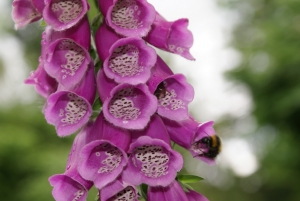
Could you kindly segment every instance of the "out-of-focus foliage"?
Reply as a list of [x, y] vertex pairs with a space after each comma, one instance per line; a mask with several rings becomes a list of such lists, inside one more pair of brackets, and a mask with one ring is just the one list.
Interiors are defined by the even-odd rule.
[[[240, 84], [246, 85], [249, 89], [252, 95], [254, 107], [252, 114], [257, 120], [258, 126], [257, 130], [268, 127], [275, 129], [277, 134], [275, 140], [270, 144], [265, 145], [265, 154], [261, 159], [260, 169], [253, 175], [247, 178], [233, 178], [233, 184], [228, 190], [223, 192], [207, 186], [202, 188], [207, 190], [207, 196], [213, 200], [274, 201], [280, 200], [291, 201], [296, 201], [300, 200], [300, 193], [299, 189], [300, 183], [300, 157], [299, 159], [300, 149], [299, 143], [300, 135], [300, 31], [300, 1], [296, 0], [219, 0], [224, 7], [235, 10], [239, 19], [239, 24], [235, 29], [232, 44], [241, 54], [241, 62], [239, 66], [227, 74], [228, 78]], [[257, 139], [256, 143], [265, 143], [259, 140], [259, 134], [263, 135], [265, 133], [257, 133]], [[256, 187], [251, 188], [252, 183], [257, 183]]]

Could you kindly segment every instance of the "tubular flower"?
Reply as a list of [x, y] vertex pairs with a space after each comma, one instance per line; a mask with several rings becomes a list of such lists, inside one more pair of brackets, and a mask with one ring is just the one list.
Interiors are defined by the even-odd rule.
[[102, 23], [98, 29], [95, 35], [95, 42], [98, 54], [100, 59], [103, 61], [107, 58], [110, 54], [109, 50], [111, 47], [115, 42], [123, 37], [119, 35], [105, 23]]
[[166, 51], [180, 55], [185, 58], [191, 60], [195, 60], [193, 56], [190, 54], [189, 50], [193, 44], [193, 36], [191, 32], [187, 29], [188, 23], [188, 19], [180, 19], [173, 22], [170, 22], [164, 19], [160, 14], [156, 13], [156, 16], [154, 22], [150, 31], [145, 38], [145, 40], [156, 47]]
[[188, 193], [187, 191], [186, 194], [189, 201], [209, 201], [206, 197], [199, 193], [195, 191], [189, 189]]
[[132, 131], [132, 136], [139, 136], [130, 146], [128, 153], [130, 154], [128, 164], [122, 176], [123, 176], [124, 181], [132, 183], [134, 185], [138, 185], [144, 183], [150, 186], [166, 186], [170, 184], [175, 178], [178, 171], [180, 171], [183, 165], [183, 161], [182, 156], [171, 148], [170, 143], [169, 137], [166, 129], [161, 119], [157, 115], [153, 115], [149, 124], [144, 130], [140, 131]]
[[180, 121], [185, 120], [189, 118], [188, 109], [188, 105], [193, 99], [194, 95], [194, 91], [192, 85], [188, 84], [184, 75], [180, 74], [171, 74], [169, 71], [169, 67], [164, 63], [162, 59], [159, 58], [153, 70], [152, 75], [148, 83], [149, 88], [152, 93], [156, 96], [158, 100], [158, 104], [157, 113], [162, 116], [173, 120]]
[[174, 121], [164, 118], [163, 120], [166, 127], [171, 138], [171, 140], [190, 151], [193, 157], [197, 158], [205, 162], [210, 165], [215, 165], [215, 158], [220, 151], [221, 147], [220, 142], [217, 136], [215, 139], [216, 143], [212, 148], [211, 142], [206, 142], [207, 139], [211, 140], [211, 136], [215, 136], [215, 132], [213, 128], [214, 121], [205, 122], [200, 124], [191, 117], [189, 119], [184, 121], [178, 122]]
[[105, 74], [110, 78], [115, 80], [118, 83], [126, 83], [134, 85], [141, 83], [145, 83], [149, 78], [151, 73], [151, 69], [154, 65], [156, 61], [156, 53], [154, 49], [146, 45], [142, 39], [133, 37], [128, 37], [117, 41], [111, 46], [110, 50], [110, 54], [108, 58], [104, 62], [103, 66]]
[[86, 201], [87, 193], [91, 187], [92, 187], [93, 183], [82, 178], [79, 174], [77, 170], [78, 163], [80, 159], [79, 154], [83, 146], [87, 143], [87, 140], [89, 137], [92, 124], [90, 123], [86, 126], [79, 132], [74, 141], [69, 156], [67, 164], [65, 174], [60, 174], [54, 175], [49, 178], [50, 183], [53, 188], [52, 195], [56, 201], [64, 201], [68, 200], [77, 201]]
[[125, 36], [129, 36], [142, 37], [147, 35], [155, 18], [155, 11], [154, 7], [145, 0], [98, 0], [100, 9], [106, 18], [106, 23], [111, 27], [119, 34]]
[[[171, 183], [171, 184], [165, 187], [159, 186], [150, 186], [148, 189], [148, 194], [147, 192], [148, 197], [148, 201], [173, 201], [177, 200], [184, 201], [190, 201], [182, 188], [179, 183], [175, 180]], [[201, 200], [196, 200], [199, 201], [203, 201]]]
[[118, 179], [104, 187], [104, 188], [100, 190], [99, 195], [101, 201], [114, 201], [118, 200], [127, 201], [138, 201], [138, 192], [135, 186], [133, 186], [125, 182], [120, 178], [118, 178]]
[[46, 119], [48, 123], [54, 125], [56, 129], [57, 134], [60, 136], [66, 136], [71, 134], [76, 131], [86, 123], [87, 123], [92, 113], [92, 109], [90, 104], [84, 97], [80, 96], [75, 93], [68, 91], [59, 91], [52, 94], [48, 97], [46, 104], [44, 108], [44, 114]]
[[110, 97], [106, 98], [103, 104], [103, 111], [105, 118], [116, 126], [128, 129], [142, 129], [146, 126], [150, 119], [151, 115], [153, 115], [157, 108], [157, 101], [155, 96], [149, 92], [148, 87], [144, 84], [140, 84], [136, 86], [124, 83], [117, 86], [112, 89], [106, 88], [103, 88], [108, 85], [103, 85], [102, 89], [105, 91], [99, 91], [99, 94], [107, 94], [110, 90]]
[[45, 4], [44, 0], [31, 0], [32, 2], [32, 3], [39, 12], [42, 13], [45, 6]]
[[94, 182], [94, 185], [99, 189], [101, 189], [108, 184], [116, 179], [122, 171], [124, 166], [127, 164], [127, 156], [126, 152], [125, 152], [129, 145], [130, 139], [129, 133], [122, 129], [116, 127], [111, 124], [105, 120], [102, 113], [98, 117], [94, 125], [93, 131], [94, 139], [83, 148], [81, 152], [81, 157], [82, 159], [78, 167], [78, 170], [81, 176], [86, 179]]
[[44, 19], [48, 25], [52, 26], [54, 30], [61, 31], [70, 28], [77, 24], [83, 17], [89, 9], [89, 5], [86, 0], [45, 0], [45, 7], [43, 11], [43, 15]]
[[34, 5], [32, 1], [33, 0], [14, 0], [12, 6], [13, 6], [12, 13], [12, 17], [15, 23], [15, 28], [18, 29], [23, 28], [27, 25], [42, 18], [42, 16], [41, 14]]
[[44, 68], [43, 62], [40, 62], [40, 63], [37, 69], [36, 70], [31, 72], [29, 77], [25, 80], [25, 84], [27, 84], [34, 85], [37, 92], [39, 94], [43, 97], [46, 98], [51, 94], [55, 92], [57, 89], [58, 84], [56, 80], [49, 76], [46, 72]]
[[[61, 31], [57, 31], [50, 26], [47, 26], [45, 32], [45, 41], [46, 48], [53, 42], [54, 42], [58, 39], [66, 38], [75, 41], [80, 46], [88, 50], [90, 49], [91, 38], [90, 36], [91, 34], [89, 22], [87, 16], [85, 15], [76, 25], [66, 30]], [[44, 51], [47, 52], [47, 49]]]
[[76, 43], [77, 42], [67, 38], [63, 38], [57, 40], [51, 44], [48, 48], [47, 58], [45, 64], [45, 69], [49, 75], [55, 78], [62, 85], [67, 88], [71, 88], [78, 84], [84, 76], [86, 72], [91, 59], [87, 50], [81, 46]]

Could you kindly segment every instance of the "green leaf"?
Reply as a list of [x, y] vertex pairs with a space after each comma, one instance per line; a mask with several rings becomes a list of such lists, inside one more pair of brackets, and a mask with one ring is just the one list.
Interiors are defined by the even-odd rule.
[[43, 20], [41, 20], [40, 26], [42, 27], [46, 27], [47, 25], [47, 23]]
[[101, 102], [100, 98], [97, 98], [93, 104], [93, 108], [92, 106], [93, 110], [99, 111], [97, 110], [100, 110], [102, 106], [102, 102]]
[[104, 18], [102, 14], [103, 13], [100, 13], [96, 15], [95, 18], [93, 18], [91, 26], [91, 29], [94, 36], [96, 32], [100, 26], [103, 22]]
[[145, 201], [147, 198], [147, 193], [148, 185], [144, 184], [142, 184], [140, 185], [141, 197], [144, 198]]
[[191, 183], [196, 183], [202, 180], [204, 180], [203, 178], [198, 176], [192, 175], [178, 175], [177, 178], [177, 180], [184, 184]]

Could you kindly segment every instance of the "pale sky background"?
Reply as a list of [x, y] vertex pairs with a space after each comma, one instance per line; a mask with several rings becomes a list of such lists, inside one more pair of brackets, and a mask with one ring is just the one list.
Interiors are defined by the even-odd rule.
[[[212, 120], [219, 121], [225, 114], [229, 114], [237, 118], [252, 120], [248, 115], [252, 107], [251, 98], [246, 88], [242, 86], [238, 86], [224, 78], [223, 73], [237, 65], [240, 61], [240, 54], [229, 45], [232, 29], [238, 21], [239, 17], [237, 13], [233, 11], [229, 11], [219, 7], [215, 0], [148, 0], [149, 3], [153, 4], [157, 11], [168, 20], [173, 21], [180, 18], [189, 18], [189, 28], [192, 32], [194, 36], [194, 44], [191, 50], [192, 55], [196, 58], [196, 61], [190, 61], [173, 54], [159, 52], [158, 54], [166, 56], [171, 60], [170, 67], [177, 73], [183, 73], [194, 87], [195, 91], [195, 96], [194, 100], [190, 106], [190, 110], [197, 120], [202, 122]], [[0, 56], [2, 57], [5, 67], [5, 76], [0, 81], [0, 106], [7, 106], [16, 99], [24, 103], [37, 102], [37, 96], [32, 86], [23, 84], [24, 79], [29, 75], [29, 69], [23, 58], [23, 51], [22, 44], [14, 38], [8, 35], [4, 35], [0, 30]], [[241, 138], [237, 137], [233, 139], [223, 140], [223, 150], [218, 159], [218, 166], [232, 169], [237, 175], [244, 176], [250, 175], [257, 170], [258, 166], [257, 160], [249, 143]], [[201, 174], [199, 169], [211, 177], [205, 179], [216, 185], [222, 183], [218, 178], [218, 184], [213, 182], [216, 177], [220, 178], [228, 182], [226, 178], [219, 171], [212, 176], [212, 172], [218, 167], [210, 168], [198, 162], [192, 162], [187, 165], [187, 169], [192, 172]], [[10, 14], [11, 10], [7, 10], [6, 5], [10, 2], [1, 0], [0, 3], [0, 18], [10, 18]]]

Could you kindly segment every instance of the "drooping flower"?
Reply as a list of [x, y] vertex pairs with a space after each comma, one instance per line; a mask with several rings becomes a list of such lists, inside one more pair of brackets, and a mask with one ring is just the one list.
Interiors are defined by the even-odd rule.
[[90, 132], [92, 127], [92, 123], [89, 123], [79, 132], [74, 141], [70, 152], [65, 172], [61, 174], [54, 175], [49, 178], [50, 183], [53, 188], [52, 195], [56, 201], [64, 201], [68, 200], [79, 201], [85, 201], [89, 190], [92, 187], [93, 183], [82, 178], [77, 171], [77, 167], [80, 159], [79, 155], [82, 148], [87, 142], [90, 137]]
[[118, 33], [124, 36], [128, 36], [143, 37], [148, 33], [155, 18], [155, 11], [154, 7], [145, 0], [98, 0], [100, 9], [104, 16], [107, 24], [111, 27]]
[[215, 132], [213, 126], [214, 122], [212, 121], [201, 123], [200, 124], [191, 117], [187, 120], [178, 122], [163, 118], [164, 123], [167, 129], [169, 134], [170, 134], [171, 140], [190, 151], [193, 157], [197, 158], [205, 162], [210, 165], [215, 165], [215, 159], [216, 155], [220, 152], [221, 147], [220, 140], [218, 143], [218, 137], [214, 137], [216, 141], [212, 148], [212, 146], [210, 141], [212, 136], [215, 136]]
[[156, 95], [158, 100], [158, 104], [157, 113], [162, 116], [173, 120], [180, 121], [185, 120], [189, 118], [188, 108], [188, 104], [192, 101], [194, 96], [194, 92], [193, 88], [186, 80], [185, 76], [181, 74], [172, 74], [169, 72], [169, 68], [162, 59], [158, 57], [157, 62], [153, 70], [152, 75], [148, 82], [149, 90]]
[[57, 31], [50, 26], [47, 26], [45, 32], [45, 47], [46, 45], [45, 51], [46, 51], [49, 45], [59, 39], [67, 38], [77, 42], [76, 43], [87, 50], [91, 49], [90, 48], [91, 40], [91, 34], [89, 22], [86, 14], [84, 16], [77, 24], [70, 28], [62, 31]]
[[123, 173], [123, 177], [124, 181], [129, 182], [134, 185], [140, 185], [142, 182], [150, 186], [166, 186], [170, 184], [175, 178], [178, 171], [180, 171], [183, 165], [183, 161], [182, 156], [171, 148], [169, 136], [165, 127], [162, 121], [158, 115], [153, 115], [149, 124], [144, 130], [136, 131], [131, 132], [134, 139], [129, 149], [128, 153], [130, 154], [127, 166]]
[[199, 193], [195, 191], [189, 189], [188, 192], [186, 192], [187, 197], [189, 201], [209, 201], [206, 197]]
[[47, 57], [45, 61], [45, 69], [49, 75], [53, 77], [61, 84], [66, 88], [69, 89], [73, 87], [79, 83], [82, 79], [86, 73], [89, 64], [91, 60], [89, 53], [86, 49], [81, 46], [71, 39], [66, 38], [62, 38], [57, 40], [50, 45], [47, 50]]
[[153, 115], [157, 108], [157, 100], [155, 96], [149, 92], [148, 87], [144, 84], [132, 85], [125, 83], [119, 85], [105, 75], [103, 69], [99, 69], [97, 77], [97, 87], [99, 94], [100, 98], [103, 103], [103, 112], [106, 119], [115, 125], [123, 128], [130, 129], [141, 129], [146, 126], [150, 119], [151, 115]]
[[94, 101], [96, 94], [96, 84], [94, 68], [93, 62], [90, 62], [86, 73], [84, 76], [84, 77], [77, 85], [72, 88], [67, 88], [60, 84], [58, 87], [58, 91], [70, 91], [74, 92], [78, 95], [84, 98], [92, 105]]
[[89, 5], [87, 1], [85, 0], [45, 0], [45, 7], [43, 11], [43, 16], [45, 21], [48, 25], [52, 26], [54, 30], [61, 31], [70, 28], [77, 24], [83, 17], [89, 9]]
[[142, 129], [146, 126], [150, 119], [151, 115], [153, 115], [157, 108], [157, 100], [155, 96], [149, 92], [148, 88], [145, 84], [133, 85], [125, 83], [120, 84], [111, 90], [110, 95], [103, 103], [103, 112], [106, 119], [115, 125], [123, 128], [130, 129]]
[[100, 113], [94, 125], [93, 132], [94, 139], [83, 148], [81, 152], [81, 157], [82, 159], [78, 167], [78, 170], [82, 177], [88, 180], [93, 181], [95, 186], [99, 189], [103, 189], [102, 188], [116, 179], [122, 171], [124, 167], [127, 163], [127, 156], [126, 152], [128, 148], [130, 141], [130, 135], [127, 131], [114, 126], [105, 120], [102, 113]]
[[187, 59], [191, 60], [195, 60], [193, 56], [190, 54], [189, 50], [193, 44], [193, 36], [191, 32], [187, 29], [188, 23], [188, 19], [180, 19], [173, 22], [170, 22], [164, 19], [160, 14], [156, 13], [155, 19], [150, 31], [145, 38], [145, 40], [156, 47], [166, 51], [180, 55]]
[[32, 3], [39, 12], [42, 13], [45, 6], [45, 4], [44, 0], [31, 0], [32, 2]]
[[[177, 201], [175, 200], [182, 201], [190, 201], [182, 188], [179, 183], [175, 180], [171, 183], [171, 184], [165, 187], [159, 186], [150, 186], [149, 185], [147, 194], [148, 198], [148, 201]], [[198, 200], [196, 201], [200, 201], [202, 200]]]
[[13, 6], [12, 13], [12, 17], [15, 23], [15, 28], [18, 29], [23, 28], [27, 25], [42, 18], [42, 16], [40, 12], [37, 9], [32, 2], [32, 0], [14, 0], [12, 6]]
[[45, 70], [44, 67], [43, 62], [40, 62], [40, 63], [37, 69], [36, 70], [31, 72], [29, 77], [25, 80], [25, 84], [27, 84], [34, 85], [37, 92], [39, 94], [43, 97], [46, 98], [51, 94], [55, 92], [57, 89], [58, 84], [56, 80], [48, 75]]
[[121, 177], [109, 184], [99, 191], [99, 196], [101, 201], [114, 201], [118, 200], [127, 201], [138, 201], [138, 191], [136, 187], [127, 183], [123, 181]]
[[134, 85], [141, 83], [145, 83], [149, 78], [151, 73], [151, 69], [154, 65], [156, 61], [156, 54], [155, 50], [145, 44], [145, 43], [142, 39], [134, 37], [127, 37], [119, 40], [112, 45], [110, 49], [110, 55], [104, 62], [103, 66], [105, 74], [110, 78], [115, 80], [118, 83], [126, 83]]
[[90, 103], [84, 98], [80, 96], [75, 93], [68, 91], [59, 91], [52, 94], [48, 97], [46, 104], [44, 108], [44, 114], [46, 119], [48, 123], [54, 125], [56, 129], [58, 136], [66, 136], [71, 134], [78, 130], [82, 126], [88, 121], [92, 113], [92, 109]]

